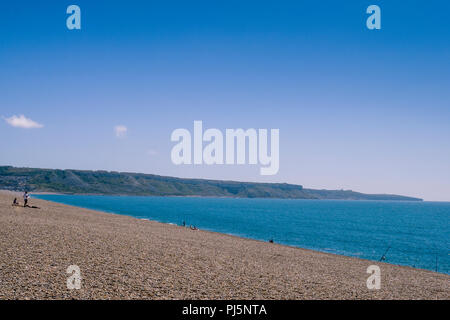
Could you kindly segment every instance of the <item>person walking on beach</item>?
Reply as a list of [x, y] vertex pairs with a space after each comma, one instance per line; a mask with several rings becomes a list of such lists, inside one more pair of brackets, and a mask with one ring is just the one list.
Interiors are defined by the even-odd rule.
[[26, 190], [23, 196], [24, 202], [24, 207], [28, 206], [27, 202], [28, 204], [29, 195], [27, 191]]

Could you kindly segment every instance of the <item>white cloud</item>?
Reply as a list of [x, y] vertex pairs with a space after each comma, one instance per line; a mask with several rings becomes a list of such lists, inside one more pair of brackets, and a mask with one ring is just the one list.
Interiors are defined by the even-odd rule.
[[127, 127], [123, 125], [118, 125], [114, 127], [114, 130], [117, 137], [121, 138], [126, 136], [127, 132]]
[[21, 128], [29, 129], [36, 128], [41, 128], [44, 126], [43, 125], [23, 116], [25, 115], [20, 115], [18, 116], [14, 115], [9, 118], [4, 118], [6, 122], [10, 125], [14, 127]]
[[151, 149], [147, 151], [147, 154], [150, 156], [154, 156], [158, 154], [158, 152], [156, 150], [152, 149]]

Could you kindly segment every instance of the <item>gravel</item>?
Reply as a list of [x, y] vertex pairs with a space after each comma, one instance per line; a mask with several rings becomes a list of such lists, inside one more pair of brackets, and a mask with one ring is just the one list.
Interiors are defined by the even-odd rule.
[[[450, 299], [450, 276], [445, 274], [330, 254], [198, 230], [113, 214], [79, 208], [31, 198], [31, 204], [41, 208], [37, 209], [10, 206], [15, 194], [5, 191], [0, 191], [0, 299]], [[370, 275], [366, 273], [367, 267], [375, 264], [381, 268], [381, 290], [369, 290], [365, 282]], [[78, 265], [81, 272], [81, 289], [67, 289], [67, 279], [72, 275], [65, 272], [70, 265]]]

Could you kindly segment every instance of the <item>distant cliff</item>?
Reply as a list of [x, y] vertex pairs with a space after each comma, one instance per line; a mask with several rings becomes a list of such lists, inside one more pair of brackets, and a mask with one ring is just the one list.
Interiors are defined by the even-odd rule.
[[397, 195], [377, 194], [365, 194], [347, 190], [323, 190], [305, 189], [300, 185], [296, 185], [281, 183], [258, 183], [197, 179], [187, 179], [161, 176], [149, 174], [118, 172], [48, 169], [26, 168], [19, 168], [8, 166], [0, 166], [0, 189], [37, 192], [49, 192], [75, 194], [133, 195], [152, 196], [200, 196], [223, 197], [258, 198], [312, 199], [393, 200], [422, 201], [421, 199]]

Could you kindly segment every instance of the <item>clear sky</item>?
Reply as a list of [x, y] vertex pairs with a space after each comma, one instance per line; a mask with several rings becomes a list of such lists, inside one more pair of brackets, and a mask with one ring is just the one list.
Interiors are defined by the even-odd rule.
[[[393, 193], [421, 197], [427, 200], [450, 200], [450, 1], [440, 1], [251, 1], [77, 1], [2, 1], [0, 9], [0, 165], [54, 168], [97, 169], [151, 173], [174, 176], [249, 181], [286, 182], [313, 188], [348, 189], [369, 193]], [[176, 166], [170, 160], [171, 134], [175, 128], [188, 128], [192, 133], [194, 120], [202, 120], [205, 128], [280, 128], [280, 170], [276, 176], [260, 176], [259, 165], [225, 166]], [[66, 7], [76, 3], [81, 9], [81, 30], [68, 30], [66, 26]], [[366, 9], [371, 3], [381, 7], [381, 30], [368, 30]]]

